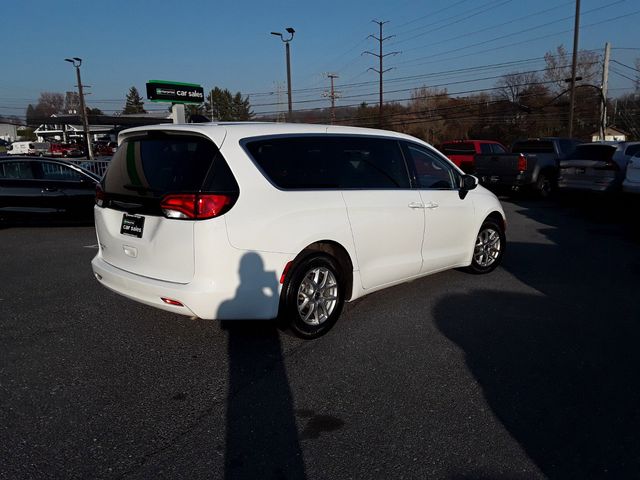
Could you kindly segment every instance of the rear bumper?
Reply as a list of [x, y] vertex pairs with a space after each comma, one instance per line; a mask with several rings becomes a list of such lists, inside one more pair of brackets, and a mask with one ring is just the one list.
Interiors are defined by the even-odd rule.
[[532, 184], [533, 182], [531, 175], [526, 173], [514, 175], [493, 175], [485, 173], [479, 173], [475, 175], [478, 176], [482, 185], [489, 188], [493, 187], [498, 188], [505, 188], [518, 189]]
[[[247, 289], [246, 282], [234, 281], [235, 272], [219, 272], [221, 281], [215, 282], [210, 279], [195, 279], [187, 284], [182, 284], [158, 280], [133, 274], [113, 266], [103, 260], [99, 252], [92, 261], [92, 267], [95, 277], [103, 286], [129, 299], [163, 310], [182, 315], [198, 317], [204, 319], [271, 319], [277, 317], [279, 302], [280, 286], [277, 282], [269, 284], [271, 294], [265, 294], [263, 289]], [[166, 298], [180, 302], [184, 306], [176, 306], [165, 303], [161, 298]]]
[[570, 179], [560, 177], [558, 184], [558, 188], [562, 190], [588, 191], [597, 192], [606, 192], [615, 191], [620, 188], [620, 184], [614, 179], [583, 180]]

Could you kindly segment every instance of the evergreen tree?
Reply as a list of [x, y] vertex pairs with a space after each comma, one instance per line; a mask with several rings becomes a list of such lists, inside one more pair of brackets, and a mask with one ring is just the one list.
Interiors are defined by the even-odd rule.
[[239, 91], [234, 95], [227, 89], [223, 90], [215, 86], [208, 96], [207, 101], [205, 105], [206, 113], [212, 116], [212, 121], [239, 121], [250, 120], [254, 115], [251, 109], [248, 97], [243, 98]]
[[122, 114], [131, 114], [146, 113], [143, 100], [135, 86], [132, 86], [129, 91], [126, 97], [126, 103]]

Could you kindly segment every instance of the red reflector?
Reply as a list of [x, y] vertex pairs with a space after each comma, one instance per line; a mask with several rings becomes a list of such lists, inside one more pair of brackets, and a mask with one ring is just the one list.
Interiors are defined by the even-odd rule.
[[105, 195], [105, 194], [100, 184], [97, 184], [96, 187], [95, 201], [96, 205], [97, 205], [101, 207], [104, 205]]
[[165, 216], [170, 218], [191, 219], [206, 219], [213, 218], [225, 212], [232, 203], [232, 197], [226, 195], [206, 194], [171, 194], [165, 196], [161, 202], [161, 207]]
[[292, 261], [291, 261], [286, 264], [282, 274], [280, 278], [280, 284], [284, 284], [284, 282], [289, 271], [293, 263]]
[[518, 171], [523, 172], [527, 170], [527, 161], [526, 157], [522, 154], [519, 155], [517, 167]]
[[161, 300], [165, 303], [170, 305], [177, 306], [181, 307], [184, 306], [182, 303], [176, 300], [171, 299], [163, 297], [161, 297]]

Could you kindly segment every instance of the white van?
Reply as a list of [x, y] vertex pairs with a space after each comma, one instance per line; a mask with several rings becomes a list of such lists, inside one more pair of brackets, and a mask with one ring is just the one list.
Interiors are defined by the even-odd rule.
[[389, 131], [333, 126], [255, 123], [144, 126], [124, 131], [119, 135], [119, 147], [96, 194], [95, 221], [99, 250], [91, 264], [96, 278], [106, 287], [134, 300], [172, 312], [207, 319], [283, 319], [296, 335], [312, 339], [327, 332], [337, 320], [344, 303], [381, 289], [450, 268], [463, 267], [474, 273], [490, 272], [500, 263], [505, 247], [505, 216], [497, 198], [428, 144], [416, 138]]
[[14, 142], [7, 148], [7, 154], [14, 155], [35, 155], [39, 156], [48, 155], [50, 151], [50, 142], [39, 142], [21, 141]]

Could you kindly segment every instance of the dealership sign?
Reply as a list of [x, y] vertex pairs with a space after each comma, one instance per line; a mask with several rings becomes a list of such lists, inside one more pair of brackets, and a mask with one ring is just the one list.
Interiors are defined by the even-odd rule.
[[183, 103], [204, 103], [204, 90], [200, 85], [194, 84], [155, 80], [151, 80], [146, 84], [147, 94], [147, 98], [152, 101], [162, 102]]

